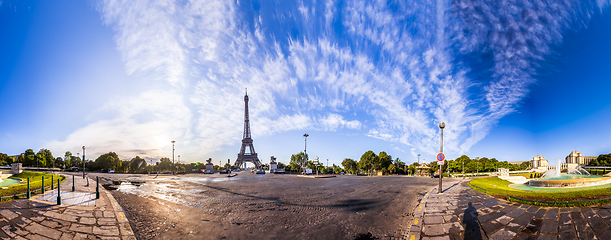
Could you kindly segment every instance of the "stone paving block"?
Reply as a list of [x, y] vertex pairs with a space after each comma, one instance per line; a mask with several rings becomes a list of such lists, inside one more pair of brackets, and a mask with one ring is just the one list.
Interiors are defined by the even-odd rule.
[[556, 240], [557, 236], [554, 234], [540, 234], [537, 238], [537, 240]]
[[543, 219], [546, 214], [547, 210], [542, 208], [540, 209], [534, 214], [534, 218], [541, 219]]
[[89, 239], [89, 236], [86, 234], [80, 233], [76, 233], [73, 239], [76, 240], [82, 240]]
[[599, 216], [603, 218], [607, 218], [611, 217], [611, 213], [607, 210], [603, 209], [601, 209], [595, 212], [599, 215]]
[[595, 234], [598, 238], [599, 239], [611, 239], [611, 230], [607, 229], [601, 231], [595, 232]]
[[551, 233], [555, 234], [558, 233], [558, 222], [548, 221], [544, 221], [541, 226], [540, 231], [542, 233]]
[[424, 225], [422, 229], [422, 233], [426, 236], [440, 236], [445, 234], [445, 232], [441, 224], [436, 224], [434, 225]]
[[537, 212], [540, 208], [541, 207], [535, 206], [531, 206], [525, 211], [533, 213]]
[[490, 221], [490, 222], [483, 224], [482, 225], [482, 229], [484, 230], [485, 234], [489, 236], [495, 232], [496, 231], [504, 227], [504, 225], [498, 222], [494, 221]]
[[481, 228], [477, 227], [478, 228], [473, 228], [465, 230], [464, 237], [464, 239], [472, 239], [476, 240], [486, 239], [486, 236], [484, 232]]
[[502, 216], [496, 219], [496, 221], [497, 221], [505, 225], [506, 225], [514, 219], [510, 217], [509, 217], [505, 215], [503, 216]]
[[524, 212], [515, 218], [512, 222], [516, 223], [523, 226], [526, 226], [530, 221], [533, 216], [533, 214], [528, 212]]
[[32, 221], [26, 218], [20, 216], [12, 220], [13, 223], [22, 228], [31, 223]]
[[28, 234], [29, 233], [21, 230], [21, 229], [14, 225], [13, 224], [9, 224], [2, 227], [2, 230], [8, 235], [12, 238], [14, 238], [19, 235], [22, 236], [24, 236]]
[[500, 211], [496, 211], [482, 216], [479, 216], [478, 219], [480, 222], [482, 224], [495, 219], [499, 218], [499, 217], [504, 215], [505, 213]]
[[115, 215], [113, 211], [103, 211], [103, 215], [106, 219], [107, 218], [115, 217]]
[[77, 222], [78, 217], [76, 216], [65, 214], [58, 214], [60, 215], [56, 218], [66, 221], [73, 222]]
[[443, 217], [444, 216], [425, 216], [424, 219], [424, 224], [440, 224], [444, 222]]
[[436, 237], [423, 237], [422, 240], [450, 240], [449, 236], [438, 236]]
[[595, 231], [599, 231], [603, 229], [608, 228], [609, 226], [603, 219], [596, 215], [593, 216], [587, 219], [590, 224], [591, 228]]
[[7, 209], [3, 209], [5, 210], [0, 210], [0, 215], [1, 215], [5, 218], [9, 220], [11, 220], [19, 216], [18, 214], [14, 212]]
[[493, 212], [493, 210], [489, 208], [481, 208], [483, 209], [478, 209], [477, 212], [480, 216], [483, 215]]
[[94, 226], [93, 229], [93, 234], [96, 235], [117, 236], [119, 236], [120, 235], [119, 228], [115, 226]]
[[80, 224], [72, 223], [69, 229], [71, 231], [86, 233], [91, 234], [93, 229], [93, 227], [92, 226], [84, 225]]
[[75, 237], [74, 236], [73, 234], [64, 232], [59, 239], [60, 240], [71, 240]]
[[509, 205], [504, 208], [499, 211], [501, 211], [507, 213], [508, 213], [516, 209], [516, 207], [517, 206]]
[[97, 220], [97, 224], [100, 225], [115, 225], [116, 223], [116, 219], [114, 218], [98, 218]]
[[40, 235], [31, 233], [31, 234], [26, 235], [25, 238], [31, 240], [49, 240], [51, 239]]
[[447, 216], [443, 216], [444, 222], [457, 222], [461, 220], [457, 217], [459, 216], [453, 215], [445, 215]]
[[507, 214], [506, 215], [513, 218], [517, 217], [523, 213], [525, 212], [525, 210], [520, 208], [518, 208], [512, 211]]
[[573, 225], [572, 224], [568, 224], [566, 225], [559, 225], [558, 230], [558, 232], [562, 232], [575, 231], [575, 229]]
[[532, 234], [539, 232], [542, 225], [542, 221], [543, 220], [539, 219], [532, 218], [528, 223], [523, 230], [523, 232], [527, 233]]
[[96, 220], [95, 218], [85, 217], [81, 217], [78, 222], [79, 224], [83, 224], [90, 225], [96, 224]]
[[571, 232], [562, 232], [558, 234], [558, 240], [577, 240], [577, 237], [574, 231], [569, 231]]
[[559, 225], [570, 224], [571, 222], [571, 218], [570, 213], [566, 212], [561, 212], [563, 213], [559, 213], [559, 220], [558, 218]]
[[489, 236], [489, 239], [500, 240], [511, 240], [517, 234], [504, 228], [499, 230], [493, 234]]
[[577, 237], [578, 239], [583, 240], [590, 240], [595, 238], [594, 232], [593, 232], [591, 228], [587, 227], [586, 228], [576, 231]]
[[56, 230], [39, 224], [35, 222], [33, 222], [25, 228], [28, 231], [32, 233], [36, 233], [43, 236], [53, 239], [57, 239], [61, 236], [61, 232]]
[[548, 210], [546, 215], [545, 218], [547, 220], [553, 221], [557, 221], [557, 219], [559, 216], [559, 209], [557, 208], [552, 208]]
[[452, 223], [446, 223], [442, 225], [444, 229], [444, 231], [448, 234], [457, 233], [463, 231], [464, 231], [464, 229], [461, 224], [457, 223], [459, 222], [454, 222]]

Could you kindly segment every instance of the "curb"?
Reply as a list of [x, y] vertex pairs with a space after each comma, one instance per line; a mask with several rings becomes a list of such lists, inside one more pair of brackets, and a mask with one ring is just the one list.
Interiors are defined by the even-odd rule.
[[408, 228], [408, 233], [409, 234], [405, 235], [404, 239], [409, 240], [418, 240], [422, 237], [420, 236], [422, 229], [423, 221], [424, 221], [423, 217], [425, 210], [425, 206], [428, 199], [431, 193], [432, 192], [438, 188], [434, 188], [424, 195], [424, 196], [420, 202], [416, 207], [413, 212], [413, 216], [412, 223], [409, 229]]
[[104, 192], [108, 198], [115, 214], [117, 220], [119, 224], [120, 231], [123, 238], [124, 239], [136, 239], [132, 229], [126, 216], [122, 208], [118, 203], [114, 197], [106, 189], [102, 188]]

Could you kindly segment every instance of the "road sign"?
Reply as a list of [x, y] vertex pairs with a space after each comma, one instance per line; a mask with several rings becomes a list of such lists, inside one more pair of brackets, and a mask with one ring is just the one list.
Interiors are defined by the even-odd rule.
[[437, 160], [441, 162], [443, 162], [445, 159], [445, 155], [443, 153], [439, 153], [437, 156]]

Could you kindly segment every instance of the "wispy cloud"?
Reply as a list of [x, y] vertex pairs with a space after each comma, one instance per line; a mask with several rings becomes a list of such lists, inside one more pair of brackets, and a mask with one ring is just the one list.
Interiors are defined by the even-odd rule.
[[[552, 46], [562, 42], [562, 32], [586, 22], [593, 8], [577, 1], [546, 2], [524, 1], [503, 4], [484, 1], [405, 1], [389, 6], [380, 1], [327, 1], [322, 4], [301, 1], [279, 5], [273, 2], [261, 3], [261, 9], [248, 9], [248, 3], [222, 1], [125, 1], [105, 0], [97, 7], [105, 23], [114, 29], [117, 48], [121, 52], [127, 73], [145, 79], [134, 97], [115, 100], [102, 109], [107, 119], [94, 122], [70, 135], [66, 140], [53, 142], [52, 146], [59, 148], [82, 142], [85, 136], [97, 135], [94, 145], [126, 153], [143, 149], [147, 156], [160, 156], [170, 146], [168, 139], [180, 140], [186, 157], [198, 157], [240, 140], [243, 120], [243, 93], [246, 86], [251, 97], [251, 117], [254, 137], [301, 129], [344, 130], [410, 146], [411, 152], [434, 153], [438, 147], [438, 122], [445, 121], [446, 151], [453, 155], [467, 152], [474, 144], [483, 139], [500, 118], [512, 112], [527, 93], [539, 62], [553, 53]], [[598, 1], [598, 7], [609, 5], [604, 1]]]

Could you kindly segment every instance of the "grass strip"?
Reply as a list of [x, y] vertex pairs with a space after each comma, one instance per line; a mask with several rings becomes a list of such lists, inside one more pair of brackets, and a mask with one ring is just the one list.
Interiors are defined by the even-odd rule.
[[569, 190], [561, 192], [556, 191], [552, 192], [544, 191], [535, 191], [521, 190], [509, 187], [509, 185], [513, 183], [501, 179], [497, 177], [488, 177], [470, 180], [469, 185], [475, 190], [499, 198], [511, 200], [520, 201], [523, 203], [542, 206], [545, 204], [552, 206], [548, 203], [562, 203], [563, 206], [582, 206], [606, 203], [606, 199], [611, 198], [611, 188], [590, 189], [582, 190]]
[[27, 178], [30, 177], [30, 189], [33, 194], [37, 193], [42, 192], [42, 176], [45, 180], [45, 189], [50, 189], [51, 185], [51, 178], [53, 175], [53, 184], [57, 187], [57, 179], [61, 179], [60, 182], [65, 182], [65, 177], [61, 175], [54, 174], [42, 172], [29, 172], [25, 171], [21, 173], [13, 175], [9, 178], [19, 179], [23, 180], [16, 184], [5, 186], [8, 189], [0, 189], [0, 201], [4, 201], [25, 196], [27, 189]]

